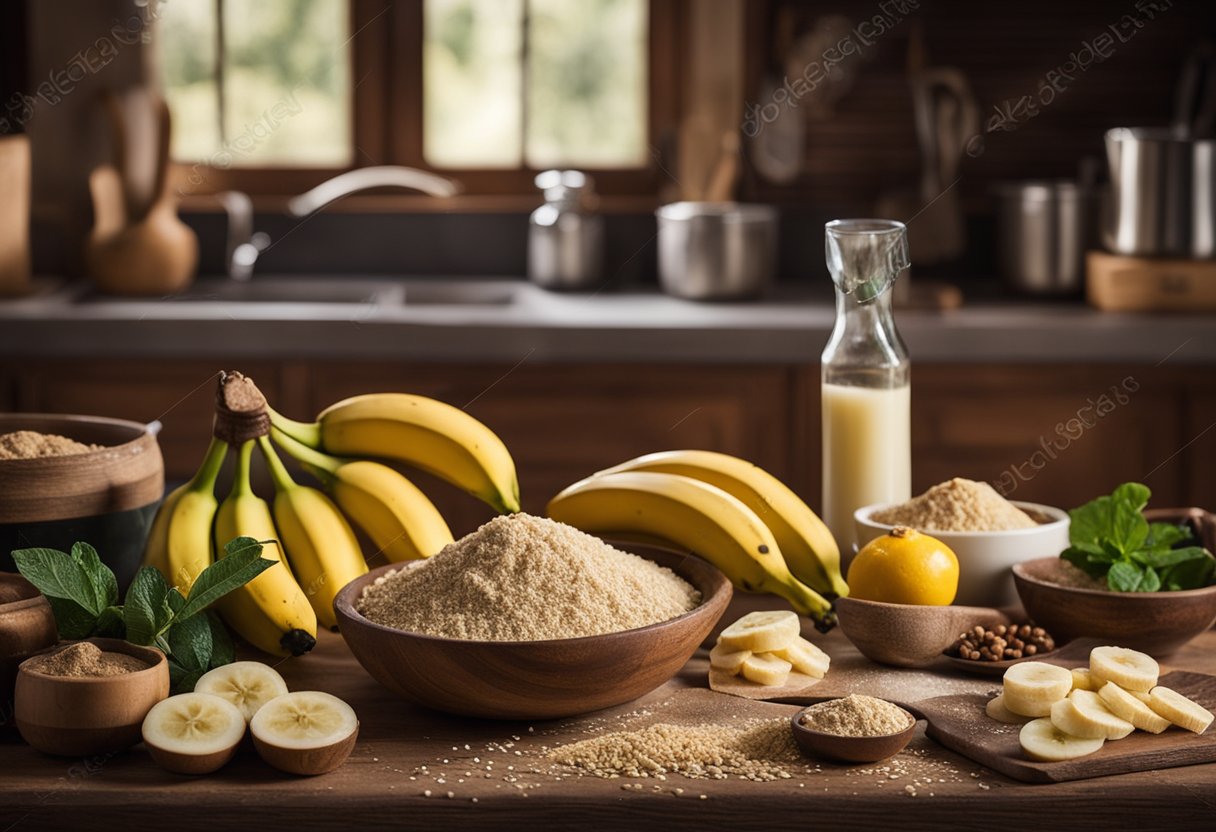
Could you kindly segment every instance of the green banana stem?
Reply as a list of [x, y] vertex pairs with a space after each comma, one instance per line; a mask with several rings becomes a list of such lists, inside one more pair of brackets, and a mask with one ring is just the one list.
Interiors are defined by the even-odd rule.
[[213, 491], [219, 474], [227, 455], [229, 448], [227, 443], [213, 436], [205, 457], [203, 463], [187, 485], [187, 490], [202, 492]]
[[266, 461], [277, 491], [283, 492], [295, 489], [297, 485], [285, 467], [267, 436], [263, 435], [256, 440]]
[[306, 423], [290, 419], [280, 414], [268, 405], [266, 409], [273, 426], [277, 428], [283, 433], [310, 448], [319, 449], [322, 445], [321, 426], [318, 422]]
[[282, 431], [278, 427], [272, 426], [270, 435], [277, 445], [295, 459], [310, 468], [331, 474], [335, 474], [345, 461], [323, 453], [307, 446]]
[[802, 612], [810, 616], [815, 622], [816, 629], [822, 632], [827, 632], [836, 626], [836, 615], [830, 602], [814, 590], [795, 579], [781, 586], [782, 594], [789, 600]]
[[249, 440], [241, 444], [237, 454], [237, 461], [230, 496], [233, 498], [251, 495], [253, 493], [250, 474], [251, 470], [251, 457], [255, 440]]

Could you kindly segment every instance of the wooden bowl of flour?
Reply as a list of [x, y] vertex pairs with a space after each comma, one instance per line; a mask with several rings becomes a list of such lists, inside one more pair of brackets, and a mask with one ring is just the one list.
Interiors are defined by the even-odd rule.
[[662, 685], [677, 673], [705, 640], [725, 610], [733, 591], [730, 583], [717, 568], [695, 556], [643, 545], [615, 544], [622, 549], [671, 569], [701, 593], [701, 604], [683, 615], [649, 626], [604, 635], [545, 641], [480, 641], [452, 639], [398, 630], [369, 621], [354, 607], [368, 584], [402, 564], [380, 567], [348, 584], [334, 600], [339, 629], [356, 658], [379, 683], [407, 700], [443, 712], [474, 717], [523, 720], [552, 719], [586, 713], [626, 703]]

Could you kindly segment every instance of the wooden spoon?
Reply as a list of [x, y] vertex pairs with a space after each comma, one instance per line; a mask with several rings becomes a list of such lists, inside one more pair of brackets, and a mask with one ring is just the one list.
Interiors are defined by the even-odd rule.
[[1010, 618], [994, 608], [961, 606], [931, 606], [895, 604], [840, 597], [835, 603], [840, 629], [865, 657], [879, 663], [903, 667], [918, 667], [928, 665], [939, 659], [943, 651], [955, 641], [962, 632], [976, 625], [987, 627], [1011, 623]]

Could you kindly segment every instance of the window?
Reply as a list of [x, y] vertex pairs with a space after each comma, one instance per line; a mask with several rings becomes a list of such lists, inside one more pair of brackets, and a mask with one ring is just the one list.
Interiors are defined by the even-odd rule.
[[673, 129], [677, 57], [674, 38], [675, 0], [173, 0], [162, 2], [158, 16], [159, 72], [174, 119], [173, 159], [190, 174], [188, 193], [234, 188], [265, 194], [296, 193], [349, 167], [401, 163], [459, 177], [469, 194], [532, 194], [535, 171], [564, 165], [595, 171], [598, 189], [607, 194], [654, 194], [658, 179], [653, 150]]

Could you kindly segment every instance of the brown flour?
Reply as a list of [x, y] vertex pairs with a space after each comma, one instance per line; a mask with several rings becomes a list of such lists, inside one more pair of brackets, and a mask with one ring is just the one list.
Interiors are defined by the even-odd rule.
[[101, 446], [81, 443], [75, 440], [56, 434], [45, 434], [33, 431], [24, 430], [0, 434], [0, 460], [13, 459], [29, 459], [73, 455], [98, 450]]
[[812, 730], [837, 736], [856, 737], [886, 736], [906, 730], [913, 722], [909, 714], [897, 706], [884, 700], [864, 695], [852, 694], [847, 697], [825, 701], [808, 708], [800, 719], [801, 724]]
[[56, 652], [31, 659], [28, 668], [37, 672], [53, 676], [70, 677], [98, 677], [115, 676], [147, 669], [149, 665], [144, 661], [126, 654], [102, 650], [90, 642], [78, 642]]
[[1037, 525], [1034, 519], [1009, 502], [987, 483], [960, 478], [955, 478], [934, 486], [922, 494], [906, 502], [874, 513], [871, 518], [878, 523], [900, 526], [907, 526], [931, 533], [935, 531], [956, 532], [985, 531], [1000, 531], [1033, 527]]

